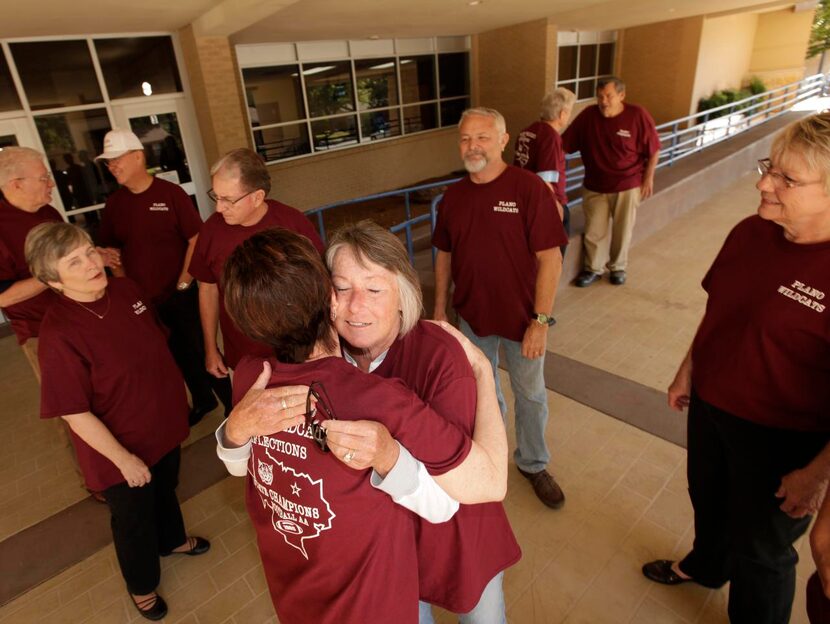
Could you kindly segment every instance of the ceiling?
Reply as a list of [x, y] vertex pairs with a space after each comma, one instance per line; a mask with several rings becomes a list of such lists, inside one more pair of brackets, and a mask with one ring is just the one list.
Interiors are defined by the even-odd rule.
[[229, 36], [237, 43], [432, 36], [474, 34], [546, 17], [564, 30], [608, 30], [702, 14], [750, 9], [761, 10], [793, 5], [793, 1], [725, 0], [481, 0], [478, 5], [470, 6], [469, 0], [174, 0], [144, 0], [140, 3], [120, 0], [35, 0], [19, 3], [0, 20], [0, 38], [127, 33], [170, 32], [192, 23], [199, 34]]

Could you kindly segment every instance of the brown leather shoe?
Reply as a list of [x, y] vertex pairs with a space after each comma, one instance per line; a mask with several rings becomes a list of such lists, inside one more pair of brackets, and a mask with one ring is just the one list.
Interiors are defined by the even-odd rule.
[[521, 474], [531, 482], [534, 491], [538, 499], [545, 505], [551, 508], [556, 509], [561, 508], [565, 501], [565, 496], [562, 490], [551, 474], [544, 469], [537, 473], [529, 473], [522, 470], [518, 469]]

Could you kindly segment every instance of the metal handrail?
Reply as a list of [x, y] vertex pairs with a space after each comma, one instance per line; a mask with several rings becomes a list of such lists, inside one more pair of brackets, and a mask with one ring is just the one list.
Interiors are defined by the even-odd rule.
[[[656, 127], [661, 140], [661, 153], [657, 168], [671, 166], [681, 159], [708, 148], [766, 121], [788, 112], [793, 105], [815, 95], [821, 94], [827, 85], [829, 75], [817, 74], [799, 81], [711, 109], [660, 124]], [[405, 232], [407, 250], [411, 262], [414, 262], [414, 244], [412, 228], [430, 221], [430, 232], [434, 231], [438, 204], [444, 195], [438, 195], [432, 199], [429, 213], [412, 218], [410, 199], [412, 193], [455, 183], [463, 178], [451, 178], [444, 180], [327, 204], [307, 212], [307, 216], [316, 218], [319, 232], [324, 242], [327, 238], [322, 214], [331, 209], [378, 199], [403, 195], [405, 206], [405, 220], [389, 229], [394, 233]], [[570, 193], [582, 187], [585, 169], [584, 164], [573, 164], [581, 158], [579, 152], [566, 156], [567, 178], [566, 192]], [[728, 111], [726, 115], [714, 118], [725, 122], [713, 123], [712, 115], [722, 111]], [[576, 197], [568, 202], [571, 207], [581, 203], [581, 197]], [[436, 252], [433, 247], [433, 261]]]

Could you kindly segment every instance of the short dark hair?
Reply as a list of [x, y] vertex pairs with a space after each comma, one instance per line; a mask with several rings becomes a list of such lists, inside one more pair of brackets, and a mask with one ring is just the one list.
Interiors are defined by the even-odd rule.
[[603, 88], [609, 84], [614, 84], [615, 89], [617, 93], [622, 93], [626, 91], [626, 86], [623, 80], [615, 76], [609, 76], [598, 79], [597, 84], [596, 90], [598, 91]]
[[271, 228], [255, 234], [237, 247], [226, 261], [223, 274], [224, 301], [227, 312], [242, 332], [252, 339], [266, 343], [273, 347], [277, 359], [282, 362], [297, 363], [307, 360], [317, 342], [321, 341], [329, 351], [337, 347], [331, 316], [332, 283], [321, 256], [306, 237], [282, 228]]
[[248, 148], [237, 148], [223, 155], [211, 168], [209, 175], [213, 176], [221, 171], [232, 177], [238, 177], [243, 188], [247, 192], [253, 192], [259, 190], [264, 190], [266, 197], [271, 191], [271, 177], [261, 156]]

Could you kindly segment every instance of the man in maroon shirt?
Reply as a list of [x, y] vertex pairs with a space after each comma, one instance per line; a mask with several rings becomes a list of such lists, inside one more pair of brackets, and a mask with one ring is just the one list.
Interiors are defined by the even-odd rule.
[[564, 494], [546, 468], [550, 455], [544, 438], [548, 412], [543, 370], [549, 326], [554, 322], [551, 313], [563, 260], [558, 247], [568, 242], [551, 191], [537, 175], [505, 163], [501, 155], [509, 139], [502, 114], [490, 108], [473, 108], [464, 112], [459, 125], [461, 157], [470, 176], [449, 187], [443, 198], [432, 242], [438, 249], [435, 265], [436, 288], [434, 319], [447, 320], [446, 309], [451, 278], [455, 286], [453, 305], [459, 315], [461, 331], [486, 354], [492, 365], [502, 414], [506, 416], [506, 407], [498, 381], [498, 356], [500, 343], [504, 348], [515, 399], [517, 449], [514, 457], [521, 474], [531, 481], [536, 495], [547, 506], [558, 509], [564, 502]]
[[[521, 131], [516, 141], [513, 165], [527, 169], [535, 173], [544, 180], [555, 194], [557, 205], [566, 233], [570, 234], [570, 212], [567, 205], [566, 182], [566, 162], [560, 134], [568, 124], [575, 100], [575, 94], [566, 88], [559, 87], [544, 97], [541, 104], [540, 119]], [[563, 256], [567, 246], [561, 248]]]
[[[628, 253], [639, 203], [652, 195], [655, 169], [658, 163], [660, 143], [653, 120], [646, 110], [636, 105], [625, 103], [625, 84], [617, 77], [599, 79], [597, 87], [597, 104], [583, 110], [564, 133], [562, 139], [566, 153], [580, 151], [585, 168], [583, 207], [585, 217], [584, 250], [584, 268], [575, 281], [576, 286], [585, 287], [599, 280], [607, 265], [610, 270], [610, 280], [613, 285], [625, 284]], [[609, 230], [609, 220], [614, 222]]]
[[[306, 236], [321, 253], [325, 250], [322, 241], [309, 220], [299, 211], [279, 202], [266, 198], [271, 188], [270, 174], [260, 156], [249, 149], [241, 148], [227, 153], [211, 169], [212, 187], [208, 194], [216, 204], [216, 213], [207, 219], [197, 242], [189, 268], [190, 273], [199, 281], [199, 301], [206, 353], [205, 364], [207, 371], [216, 377], [227, 377], [229, 368], [233, 369], [244, 355], [267, 357], [273, 356], [273, 349], [268, 345], [252, 340], [240, 332], [225, 311], [221, 281], [225, 261], [238, 245], [260, 231], [275, 227], [282, 227]], [[220, 353], [217, 343], [217, 330], [221, 325], [225, 354]]]
[[124, 272], [139, 285], [169, 332], [168, 344], [192, 397], [192, 406], [189, 417], [190, 424], [194, 425], [217, 406], [216, 394], [228, 412], [231, 407], [231, 388], [228, 379], [219, 379], [207, 373], [203, 364], [205, 355], [199, 314], [197, 289], [187, 269], [202, 223], [196, 207], [179, 185], [152, 176], [148, 173], [143, 145], [137, 136], [128, 130], [114, 129], [105, 135], [104, 152], [95, 159], [103, 160], [121, 187], [107, 198], [98, 237], [101, 244], [120, 248]]

